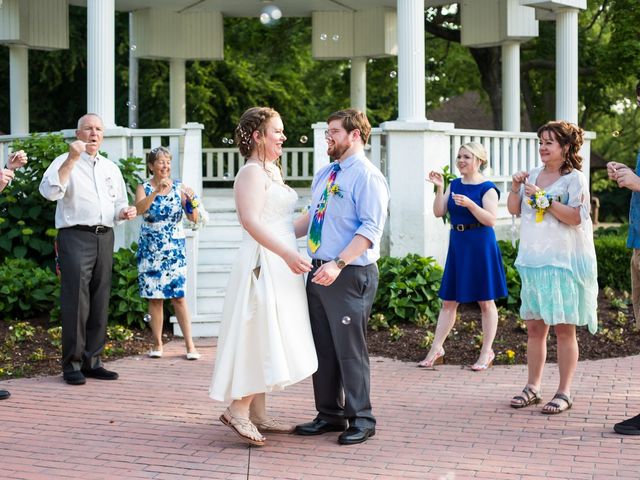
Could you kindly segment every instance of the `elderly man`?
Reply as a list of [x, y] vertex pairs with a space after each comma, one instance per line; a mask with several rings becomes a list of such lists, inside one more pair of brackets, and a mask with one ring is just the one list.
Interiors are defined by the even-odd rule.
[[57, 244], [61, 278], [62, 366], [64, 381], [71, 385], [85, 384], [87, 377], [103, 380], [116, 380], [119, 374], [104, 369], [100, 356], [105, 344], [112, 271], [114, 239], [113, 226], [136, 216], [136, 209], [128, 204], [125, 184], [119, 168], [112, 162], [99, 154], [104, 132], [103, 122], [97, 114], [88, 113], [79, 119], [76, 132], [77, 140], [69, 145], [69, 152], [57, 157], [45, 172], [39, 188], [42, 195], [49, 200], [57, 201], [55, 225], [58, 230]]
[[[0, 193], [9, 184], [14, 177], [14, 171], [21, 167], [27, 163], [27, 157], [24, 151], [20, 150], [11, 154], [5, 168], [0, 169]], [[10, 398], [10, 392], [6, 390], [0, 389], [0, 400]]]

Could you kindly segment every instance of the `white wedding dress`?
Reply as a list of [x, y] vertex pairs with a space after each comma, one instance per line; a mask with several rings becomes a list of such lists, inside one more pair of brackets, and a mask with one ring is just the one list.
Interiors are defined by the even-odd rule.
[[[247, 232], [243, 230], [243, 239], [232, 269], [226, 293], [218, 342], [216, 361], [209, 393], [211, 399], [228, 402], [253, 394], [281, 390], [285, 387], [305, 379], [317, 370], [317, 358], [310, 326], [304, 279], [302, 275], [293, 274], [282, 258], [257, 243]], [[298, 197], [295, 191], [278, 183], [272, 182], [267, 191], [267, 199], [260, 219], [282, 240], [290, 243], [293, 249], [297, 247], [293, 224], [293, 214]], [[253, 164], [248, 164], [241, 168], [251, 168]]]

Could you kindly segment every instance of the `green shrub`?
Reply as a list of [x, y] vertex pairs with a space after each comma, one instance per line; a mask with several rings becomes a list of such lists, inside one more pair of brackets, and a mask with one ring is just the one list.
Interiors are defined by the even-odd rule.
[[16, 171], [15, 180], [0, 194], [0, 260], [9, 257], [34, 259], [38, 265], [53, 266], [53, 243], [57, 232], [54, 228], [55, 202], [47, 201], [39, 192], [39, 185], [45, 171], [55, 158], [68, 150], [68, 146], [60, 134], [37, 135], [35, 134], [26, 139], [13, 141], [12, 147], [14, 151], [22, 149], [27, 153], [28, 161], [26, 166]]
[[144, 328], [145, 324], [143, 317], [147, 310], [147, 301], [139, 296], [137, 261], [134, 255], [137, 250], [137, 244], [133, 243], [130, 249], [123, 248], [117, 251], [114, 255], [113, 274], [112, 281], [111, 298], [109, 306], [109, 323]]
[[520, 301], [521, 281], [517, 270], [514, 264], [517, 256], [517, 246], [514, 248], [511, 242], [502, 240], [497, 242], [501, 251], [507, 284], [508, 294], [507, 298], [503, 298], [496, 301], [497, 305], [501, 306], [513, 312], [519, 312]]
[[378, 263], [380, 272], [379, 285], [373, 307], [373, 312], [383, 314], [390, 326], [399, 321], [407, 321], [412, 323], [423, 322], [425, 316], [430, 322], [435, 323], [441, 304], [438, 294], [443, 271], [432, 257], [422, 257], [416, 254], [409, 254], [403, 258], [387, 257], [382, 257]]
[[58, 310], [59, 287], [59, 280], [51, 270], [38, 267], [33, 260], [6, 258], [0, 266], [0, 317], [7, 319], [16, 319], [20, 320], [34, 317], [41, 313], [50, 312], [55, 316]]
[[614, 235], [600, 235], [594, 240], [598, 265], [598, 283], [601, 288], [609, 287], [616, 290], [627, 291], [631, 291], [630, 276], [629, 270], [630, 268], [631, 249], [626, 248], [626, 237]]

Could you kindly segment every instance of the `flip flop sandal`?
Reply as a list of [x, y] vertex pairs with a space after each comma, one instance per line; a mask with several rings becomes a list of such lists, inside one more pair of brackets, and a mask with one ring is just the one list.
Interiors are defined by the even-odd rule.
[[[567, 395], [560, 393], [556, 393], [552, 400], [557, 399], [561, 400], [564, 402], [561, 406], [559, 403], [551, 401], [546, 404], [545, 405], [540, 413], [547, 415], [551, 415], [558, 414], [570, 409], [572, 406], [572, 401]], [[554, 410], [547, 410], [548, 407], [552, 408]]]
[[[513, 397], [510, 404], [511, 407], [517, 409], [524, 408], [534, 404], [538, 404], [542, 401], [542, 397], [539, 392], [536, 392], [528, 386], [524, 386], [526, 387], [521, 391], [524, 395], [518, 395]], [[514, 404], [514, 401], [519, 402]]]
[[231, 429], [245, 442], [251, 445], [258, 446], [263, 446], [265, 443], [265, 439], [257, 440], [249, 435], [252, 434], [261, 436], [256, 427], [249, 419], [233, 416], [228, 408], [219, 418], [220, 421]]

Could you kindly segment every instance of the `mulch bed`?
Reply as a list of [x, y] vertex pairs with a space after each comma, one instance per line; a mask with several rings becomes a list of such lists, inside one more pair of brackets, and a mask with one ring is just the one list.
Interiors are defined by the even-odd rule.
[[[607, 296], [601, 291], [599, 297], [599, 329], [595, 335], [591, 335], [586, 327], [579, 327], [577, 331], [581, 360], [623, 357], [640, 353], [640, 330], [636, 328], [631, 306], [624, 302], [624, 295], [613, 291]], [[459, 306], [457, 322], [444, 345], [446, 353], [445, 359], [447, 364], [471, 365], [476, 361], [480, 351], [481, 318], [478, 304], [465, 304]], [[423, 359], [429, 350], [422, 345], [424, 338], [428, 331], [435, 332], [435, 326], [431, 326], [427, 329], [407, 324], [400, 325], [402, 336], [395, 342], [388, 331], [369, 331], [368, 342], [370, 355], [381, 356], [411, 362], [417, 362]], [[494, 350], [497, 356], [495, 364], [525, 364], [527, 335], [525, 325], [516, 315], [501, 311], [496, 338], [494, 342]], [[556, 362], [556, 341], [551, 327], [548, 345], [548, 362]], [[507, 349], [516, 353], [511, 359], [506, 355]]]
[[[17, 322], [0, 321], [0, 381], [12, 378], [29, 377], [60, 374], [61, 348], [55, 344], [47, 330], [59, 324], [50, 324], [48, 316], [42, 316], [34, 319], [30, 319], [28, 323], [35, 328], [32, 337], [21, 341], [15, 338], [22, 332]], [[102, 356], [103, 360], [114, 360], [120, 358], [147, 353], [152, 345], [152, 340], [150, 327], [145, 329], [131, 329], [133, 336], [128, 340], [109, 339], [106, 344], [106, 349]], [[165, 325], [165, 331], [163, 335], [165, 343], [173, 338], [170, 325]]]
[[[0, 380], [12, 378], [60, 374], [60, 348], [53, 343], [47, 331], [51, 326], [47, 316], [28, 320], [35, 329], [32, 337], [22, 341], [16, 340], [16, 322], [0, 321]], [[636, 328], [631, 309], [625, 302], [624, 295], [614, 291], [606, 295], [601, 291], [599, 299], [599, 329], [597, 335], [591, 335], [585, 327], [578, 329], [578, 340], [581, 359], [600, 359], [640, 354], [640, 330]], [[429, 349], [422, 344], [428, 331], [435, 331], [434, 324], [425, 329], [408, 323], [400, 325], [401, 338], [393, 340], [388, 330], [380, 331], [369, 330], [368, 341], [370, 355], [387, 357], [410, 362], [421, 361], [426, 355]], [[471, 365], [476, 361], [480, 348], [481, 321], [479, 308], [476, 303], [459, 306], [457, 322], [445, 344], [447, 364]], [[494, 349], [497, 355], [496, 364], [526, 364], [526, 345], [527, 337], [523, 322], [514, 314], [501, 311]], [[133, 338], [129, 340], [108, 340], [107, 354], [102, 357], [108, 360], [147, 353], [152, 345], [150, 329], [133, 329]], [[556, 362], [556, 344], [552, 328], [548, 345], [548, 361]], [[165, 342], [173, 339], [168, 323], [165, 330]], [[507, 354], [508, 349], [514, 352], [511, 359]]]

